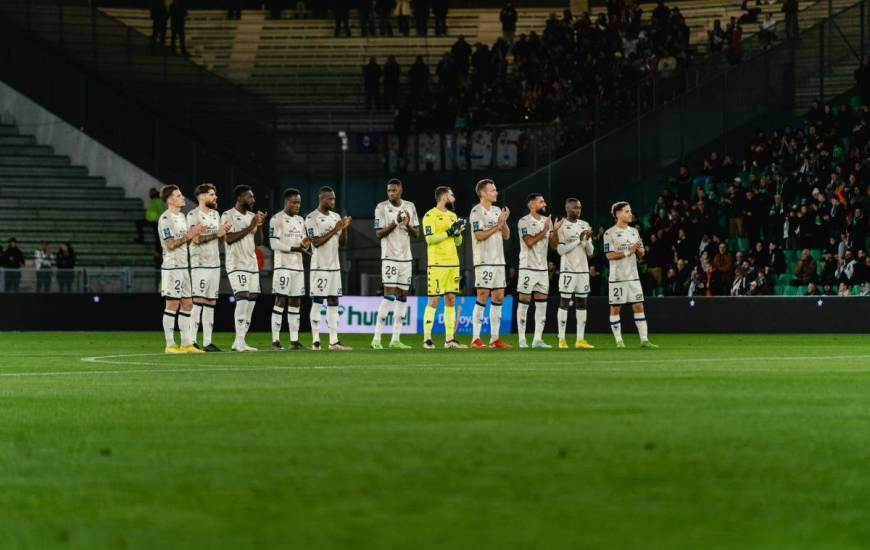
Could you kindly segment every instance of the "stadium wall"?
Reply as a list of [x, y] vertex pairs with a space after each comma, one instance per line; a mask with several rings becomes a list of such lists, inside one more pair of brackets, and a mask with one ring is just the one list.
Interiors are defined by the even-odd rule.
[[[727, 297], [683, 298], [652, 298], [645, 304], [652, 333], [865, 333], [870, 315], [870, 297]], [[160, 320], [163, 304], [157, 294], [54, 294], [50, 296], [34, 294], [0, 294], [0, 331], [29, 330], [132, 330], [160, 332]], [[342, 323], [353, 324], [357, 332], [367, 332], [366, 324], [379, 299], [375, 297], [345, 297]], [[603, 297], [589, 298], [588, 332], [609, 332], [607, 299]], [[268, 331], [270, 324], [272, 296], [266, 295], [259, 298], [253, 325], [255, 331]], [[232, 331], [233, 305], [228, 297], [221, 297], [215, 317], [216, 331]], [[547, 332], [555, 332], [557, 300], [550, 300]], [[624, 329], [630, 334], [634, 331], [630, 308], [623, 308]], [[420, 326], [413, 318], [406, 322], [405, 332], [416, 333]], [[504, 333], [512, 323], [513, 314], [505, 315]], [[308, 326], [308, 308], [303, 306], [303, 328]], [[470, 315], [471, 306], [460, 311], [460, 327], [462, 315]], [[409, 309], [421, 313], [423, 308], [418, 302]], [[569, 315], [569, 334], [574, 330], [573, 315]]]
[[160, 181], [49, 111], [32, 101], [4, 82], [0, 82], [0, 121], [14, 123], [24, 134], [32, 134], [39, 144], [52, 146], [56, 153], [70, 157], [73, 164], [87, 166], [90, 175], [103, 177], [113, 185], [122, 187], [128, 197], [143, 199], [143, 205], [148, 199], [148, 192], [151, 187], [158, 188], [162, 185]]

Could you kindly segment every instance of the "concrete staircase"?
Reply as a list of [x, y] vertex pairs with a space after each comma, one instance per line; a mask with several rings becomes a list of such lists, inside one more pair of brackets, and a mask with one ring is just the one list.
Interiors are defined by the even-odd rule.
[[53, 253], [61, 242], [70, 242], [77, 254], [77, 267], [100, 266], [153, 266], [152, 251], [154, 247], [153, 235], [147, 235], [145, 244], [135, 243], [135, 222], [144, 215], [142, 200], [126, 198], [122, 189], [108, 186], [104, 178], [90, 176], [85, 167], [72, 165], [68, 157], [56, 155], [51, 147], [37, 144], [32, 136], [22, 135], [15, 126], [0, 125], [0, 239], [4, 243], [10, 237], [16, 238], [28, 261], [32, 260], [34, 251], [42, 240], [47, 240]]

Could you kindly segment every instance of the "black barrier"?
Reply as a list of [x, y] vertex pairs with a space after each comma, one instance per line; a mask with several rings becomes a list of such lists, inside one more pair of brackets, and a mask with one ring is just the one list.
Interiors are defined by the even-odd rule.
[[[660, 333], [866, 333], [870, 327], [870, 297], [773, 297], [701, 298], [657, 298], [646, 301], [646, 312], [651, 334]], [[93, 331], [120, 330], [161, 331], [162, 300], [154, 294], [109, 294], [100, 296], [83, 294], [0, 294], [0, 331], [60, 330]], [[588, 332], [609, 332], [607, 298], [594, 297], [589, 299]], [[272, 296], [260, 296], [251, 326], [254, 331], [269, 331]], [[233, 306], [228, 297], [221, 297], [215, 314], [215, 331], [233, 331]], [[623, 332], [630, 335], [634, 331], [631, 309], [626, 305], [622, 310]], [[546, 332], [555, 332], [557, 300], [550, 300]], [[306, 299], [302, 308], [302, 329], [307, 330], [309, 304]], [[569, 338], [574, 330], [574, 316], [571, 312], [568, 323]]]

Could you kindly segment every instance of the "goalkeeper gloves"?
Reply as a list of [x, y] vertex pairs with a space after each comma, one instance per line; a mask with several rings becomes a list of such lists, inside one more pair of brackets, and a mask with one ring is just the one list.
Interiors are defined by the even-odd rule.
[[461, 234], [465, 227], [466, 221], [460, 218], [455, 221], [450, 227], [447, 231], [448, 236], [453, 237]]

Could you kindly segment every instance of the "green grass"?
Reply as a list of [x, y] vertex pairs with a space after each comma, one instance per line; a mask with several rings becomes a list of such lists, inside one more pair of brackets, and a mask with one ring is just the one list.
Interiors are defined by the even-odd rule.
[[[609, 335], [591, 335], [596, 351], [366, 351], [367, 337], [345, 339], [359, 350], [352, 352], [162, 355], [162, 335], [155, 333], [3, 333], [0, 341], [0, 548], [436, 548], [670, 548], [861, 548], [870, 542], [870, 336], [814, 336], [654, 335], [661, 350], [640, 350], [630, 334], [627, 350], [615, 350]], [[256, 333], [248, 342], [266, 348], [269, 335]], [[230, 336], [222, 334], [216, 343], [229, 348]]]

